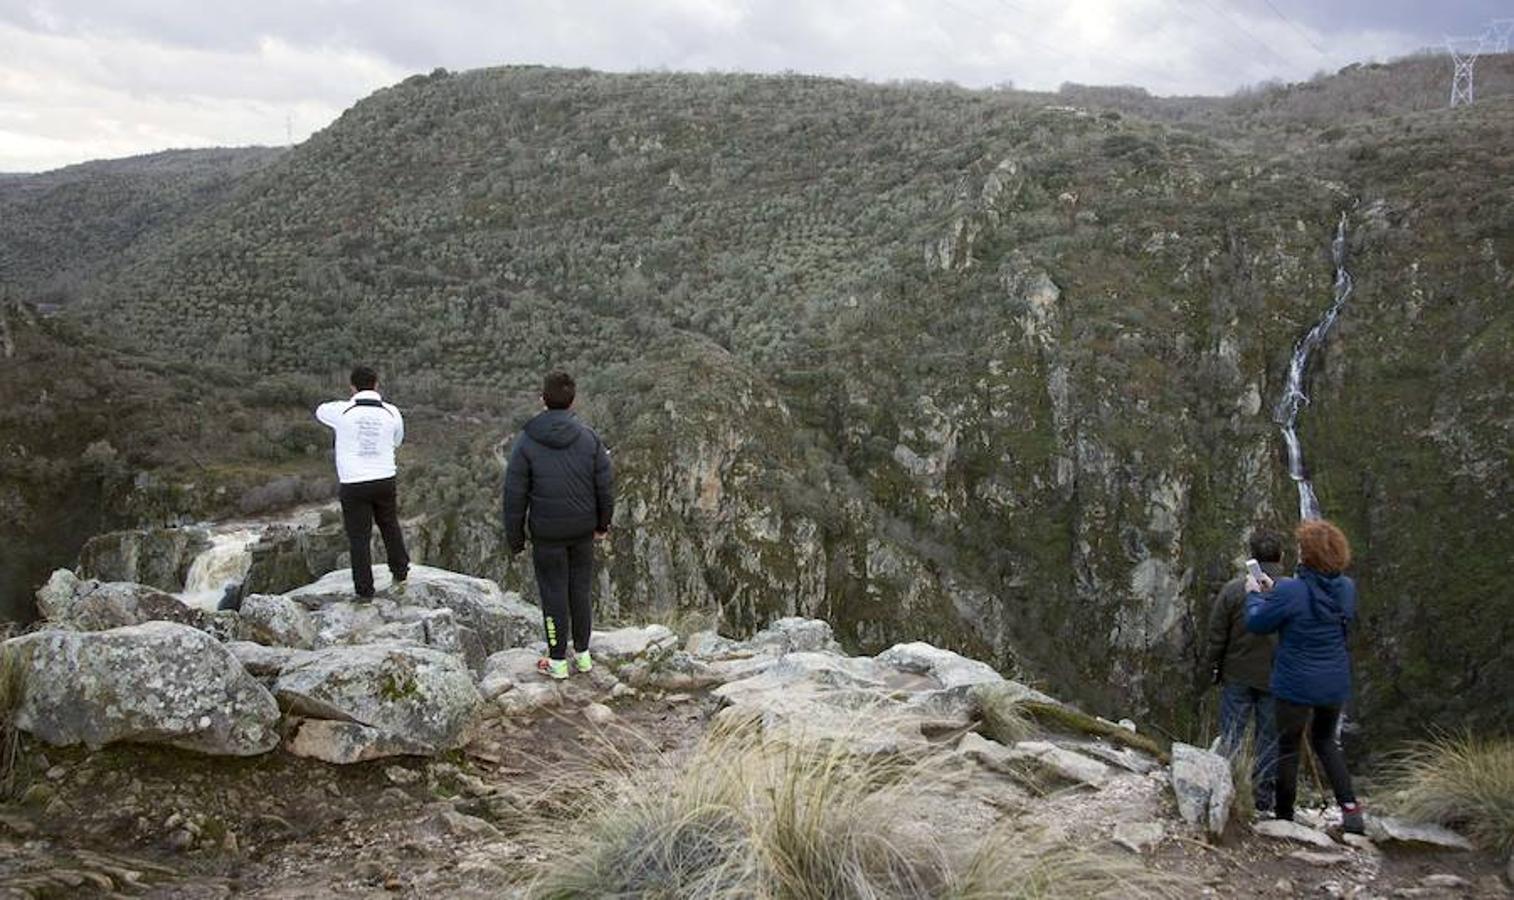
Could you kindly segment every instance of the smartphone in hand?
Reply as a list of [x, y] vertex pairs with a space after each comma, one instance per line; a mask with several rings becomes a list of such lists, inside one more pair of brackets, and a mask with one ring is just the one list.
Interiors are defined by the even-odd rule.
[[1257, 559], [1246, 559], [1245, 565], [1248, 573], [1260, 583], [1265, 578], [1265, 574]]

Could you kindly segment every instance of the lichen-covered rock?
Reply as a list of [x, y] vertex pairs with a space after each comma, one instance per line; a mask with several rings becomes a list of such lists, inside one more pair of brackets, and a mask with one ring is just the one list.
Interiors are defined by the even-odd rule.
[[168, 592], [183, 591], [188, 571], [195, 557], [210, 545], [207, 532], [201, 528], [154, 528], [150, 529], [119, 531], [95, 536], [86, 542], [79, 555], [78, 573], [82, 578], [111, 582], [128, 582], [144, 584]]
[[80, 580], [72, 570], [60, 568], [54, 571], [45, 584], [36, 591], [35, 595], [37, 610], [42, 619], [51, 622], [65, 622], [69, 618], [73, 605], [80, 593]]
[[99, 631], [141, 624], [152, 621], [171, 621], [202, 630], [208, 629], [205, 614], [186, 605], [176, 597], [149, 586], [133, 583], [80, 581], [78, 595], [70, 609], [67, 624], [86, 631]]
[[314, 649], [317, 635], [316, 626], [309, 613], [301, 604], [282, 596], [274, 595], [254, 594], [243, 598], [239, 612], [246, 637], [258, 643], [301, 649]]
[[312, 610], [320, 633], [318, 643], [361, 643], [362, 631], [395, 621], [415, 621], [416, 615], [402, 611], [409, 609], [450, 609], [458, 625], [469, 629], [477, 638], [483, 656], [536, 640], [541, 620], [540, 609], [522, 601], [517, 594], [503, 592], [495, 582], [428, 566], [412, 566], [403, 590], [396, 590], [386, 567], [377, 565], [374, 570], [377, 597], [370, 603], [356, 604], [350, 568], [330, 572], [314, 583], [289, 592], [286, 597]]
[[225, 647], [204, 632], [176, 623], [155, 621], [140, 625], [96, 632], [42, 631], [0, 644], [0, 651], [20, 662], [26, 687], [16, 719], [18, 727], [50, 743], [65, 745], [83, 743], [91, 747], [122, 741], [166, 744], [207, 754], [247, 756], [266, 752], [278, 745], [278, 708], [272, 696]]
[[1172, 745], [1170, 777], [1180, 814], [1186, 823], [1205, 827], [1212, 835], [1222, 834], [1228, 822], [1235, 793], [1229, 763], [1219, 755], [1178, 741]]
[[149, 621], [172, 621], [198, 628], [205, 628], [205, 616], [199, 611], [188, 607], [175, 597], [148, 585], [125, 582], [105, 582], [81, 578], [68, 569], [58, 569], [36, 593], [38, 612], [49, 622], [89, 631], [94, 631], [139, 624]]
[[304, 717], [358, 723], [432, 752], [455, 748], [461, 742], [481, 700], [467, 667], [460, 658], [430, 649], [404, 644], [372, 644], [320, 649], [282, 669], [273, 691], [287, 711]]

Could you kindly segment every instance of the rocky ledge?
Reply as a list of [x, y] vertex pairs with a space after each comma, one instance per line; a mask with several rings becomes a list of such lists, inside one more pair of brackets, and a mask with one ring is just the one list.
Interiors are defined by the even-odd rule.
[[[478, 744], [480, 734], [569, 713], [599, 729], [615, 727], [618, 707], [649, 697], [698, 700], [714, 723], [731, 722], [795, 741], [843, 742], [855, 754], [935, 757], [953, 790], [919, 815], [946, 830], [975, 828], [973, 815], [941, 818], [944, 810], [1012, 810], [1050, 833], [1099, 838], [1144, 855], [1183, 833], [1221, 840], [1247, 831], [1235, 814], [1230, 762], [1202, 748], [1160, 741], [1134, 727], [1091, 717], [978, 661], [920, 642], [899, 644], [873, 657], [845, 654], [823, 620], [781, 619], [744, 641], [705, 631], [682, 637], [660, 624], [602, 629], [593, 635], [594, 670], [557, 683], [538, 674], [540, 611], [490, 581], [418, 565], [402, 589], [380, 580], [378, 596], [366, 603], [354, 597], [348, 571], [338, 571], [288, 593], [249, 595], [238, 612], [200, 613], [149, 586], [86, 580], [60, 570], [38, 594], [49, 618], [30, 633], [0, 644], [0, 658], [23, 686], [14, 724], [48, 745], [160, 744], [211, 756], [255, 756], [279, 751], [343, 766], [388, 757], [432, 758]], [[1382, 843], [1467, 847], [1454, 833], [1390, 819], [1374, 820], [1370, 838], [1344, 842], [1324, 816], [1294, 823], [1263, 823], [1255, 832], [1346, 868], [1371, 865]]]

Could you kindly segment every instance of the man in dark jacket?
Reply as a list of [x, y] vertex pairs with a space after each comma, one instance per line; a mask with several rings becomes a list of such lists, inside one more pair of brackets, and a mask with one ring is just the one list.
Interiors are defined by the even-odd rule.
[[[1269, 635], [1251, 633], [1246, 626], [1246, 579], [1243, 574], [1224, 585], [1215, 598], [1209, 620], [1207, 662], [1214, 683], [1221, 685], [1220, 752], [1228, 757], [1242, 748], [1249, 724], [1255, 719], [1253, 785], [1256, 809], [1265, 813], [1274, 809], [1274, 780], [1277, 744], [1273, 698], [1270, 689], [1275, 640]], [[1283, 538], [1274, 531], [1259, 529], [1253, 532], [1248, 543], [1251, 554], [1271, 578], [1280, 577]]]
[[529, 529], [533, 561], [543, 612], [549, 655], [537, 664], [543, 673], [558, 680], [568, 678], [567, 641], [570, 628], [574, 647], [574, 668], [583, 673], [593, 668], [589, 650], [592, 617], [590, 592], [593, 569], [593, 542], [607, 536], [613, 516], [612, 469], [609, 454], [600, 438], [570, 411], [576, 395], [575, 381], [566, 372], [554, 371], [545, 376], [542, 397], [545, 410], [528, 422], [515, 443], [507, 468], [503, 498], [504, 527], [512, 556], [524, 549]]

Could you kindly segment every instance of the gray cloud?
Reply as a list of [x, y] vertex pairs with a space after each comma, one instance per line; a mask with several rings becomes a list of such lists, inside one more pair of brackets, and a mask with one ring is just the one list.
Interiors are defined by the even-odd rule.
[[370, 91], [417, 71], [516, 63], [582, 66], [619, 71], [652, 68], [680, 70], [798, 71], [875, 79], [945, 79], [975, 86], [1012, 82], [1027, 88], [1054, 88], [1063, 81], [1139, 84], [1157, 93], [1223, 93], [1269, 78], [1299, 79], [1358, 60], [1393, 56], [1438, 42], [1442, 33], [1480, 29], [1508, 0], [1429, 4], [1407, 0], [1356, 0], [1327, 4], [1301, 0], [591, 0], [437, 0], [424, 4], [394, 0], [269, 0], [258, 3], [208, 4], [195, 0], [0, 0], [0, 171], [42, 169], [86, 159], [182, 146], [284, 143], [289, 122], [298, 141]]

